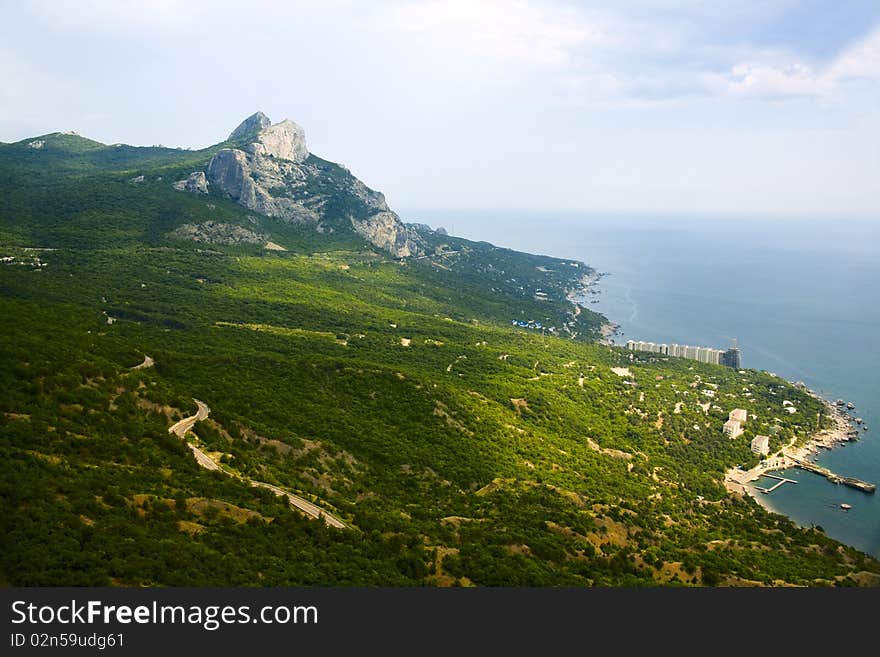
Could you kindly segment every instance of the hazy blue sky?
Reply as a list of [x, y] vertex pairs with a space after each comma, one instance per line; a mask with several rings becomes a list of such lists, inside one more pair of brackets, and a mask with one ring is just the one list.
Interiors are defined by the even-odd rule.
[[74, 130], [102, 142], [198, 147], [221, 141], [244, 117], [261, 108], [275, 121], [290, 117], [305, 128], [311, 152], [344, 164], [398, 208], [442, 207], [572, 209], [600, 212], [718, 212], [742, 214], [880, 215], [880, 2], [876, 0], [763, 0], [754, 2], [679, 0], [620, 0], [596, 2], [462, 0], [323, 2], [108, 0], [0, 1], [0, 140], [8, 141], [59, 130]]

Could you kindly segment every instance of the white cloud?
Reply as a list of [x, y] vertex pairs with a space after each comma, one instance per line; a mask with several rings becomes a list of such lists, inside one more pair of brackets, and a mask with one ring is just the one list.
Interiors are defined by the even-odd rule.
[[580, 10], [552, 4], [521, 1], [514, 2], [495, 0], [432, 0], [424, 3], [395, 3], [380, 9], [376, 16], [376, 24], [388, 30], [413, 34], [419, 38], [433, 41], [436, 45], [451, 48], [450, 54], [454, 56], [464, 50], [468, 56], [483, 57], [515, 64], [539, 66], [563, 66], [571, 64], [573, 51], [587, 47], [605, 47], [612, 41], [613, 37], [608, 26], [596, 16], [591, 16]]
[[880, 80], [880, 27], [850, 48], [834, 61], [829, 70], [828, 74], [832, 79], [840, 81], [852, 79], [871, 79]]
[[705, 78], [707, 87], [717, 93], [743, 97], [774, 99], [802, 97], [813, 97], [829, 99], [840, 95], [847, 83], [856, 80], [880, 80], [880, 28], [845, 50], [824, 68], [816, 69], [789, 55], [787, 62], [778, 53], [773, 55], [770, 61], [744, 61], [734, 64], [726, 74], [707, 74]]
[[720, 8], [697, 0], [636, 0], [594, 3], [595, 9], [550, 0], [377, 0], [369, 4], [348, 0], [326, 0], [322, 2], [253, 0], [243, 5], [233, 0], [75, 0], [28, 0], [28, 8], [42, 22], [55, 30], [125, 37], [191, 39], [196, 32], [221, 40], [233, 38], [279, 39], [287, 32], [300, 35], [312, 25], [315, 33], [332, 35], [329, 46], [364, 53], [381, 66], [387, 78], [419, 79], [423, 87], [538, 86], [537, 90], [581, 104], [638, 101], [655, 102], [695, 95], [722, 96], [733, 99], [830, 98], [850, 79], [880, 79], [880, 28], [823, 68], [817, 68], [789, 52], [750, 52], [739, 46], [701, 43], [700, 21], [717, 21], [727, 14], [731, 20], [763, 14], [776, 15], [789, 4], [783, 0], [755, 7]]
[[55, 0], [28, 0], [27, 7], [32, 14], [46, 25], [58, 30], [79, 30], [112, 34], [136, 32], [173, 32], [182, 33], [189, 29], [200, 17], [205, 7], [198, 2], [183, 3], [172, 0], [77, 0], [73, 1]]
[[53, 29], [125, 37], [133, 36], [191, 38], [195, 33], [217, 31], [236, 33], [243, 37], [251, 30], [276, 29], [287, 23], [314, 19], [351, 18], [361, 10], [355, 0], [322, 0], [316, 3], [305, 0], [249, 0], [245, 3], [234, 0], [86, 0], [26, 0], [26, 6], [34, 17]]
[[800, 97], [828, 97], [834, 89], [834, 81], [827, 76], [818, 74], [805, 64], [797, 62], [784, 66], [776, 66], [768, 64], [742, 62], [733, 66], [728, 73], [721, 75], [708, 73], [705, 77], [707, 88], [722, 94], [728, 94], [738, 97], [749, 97], [767, 99], [776, 99]]

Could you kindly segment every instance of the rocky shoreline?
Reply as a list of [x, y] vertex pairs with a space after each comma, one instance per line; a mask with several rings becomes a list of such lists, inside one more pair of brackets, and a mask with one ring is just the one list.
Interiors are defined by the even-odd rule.
[[822, 402], [828, 410], [828, 414], [833, 418], [834, 426], [829, 429], [825, 429], [815, 433], [806, 444], [796, 450], [796, 455], [802, 455], [802, 459], [818, 453], [820, 449], [832, 449], [846, 443], [851, 442], [850, 435], [855, 429], [852, 418], [840, 407], [817, 395], [811, 395]]
[[619, 325], [612, 322], [605, 322], [600, 328], [601, 339], [599, 339], [597, 343], [608, 346], [615, 346], [615, 341], [613, 337], [619, 334]]
[[[586, 299], [588, 296], [597, 295], [602, 292], [594, 289], [593, 288], [609, 273], [592, 270], [591, 272], [581, 277], [578, 282], [577, 286], [567, 292], [567, 300], [572, 303], [574, 307], [574, 316], [576, 317], [580, 314], [582, 310], [587, 310]], [[602, 345], [611, 346], [615, 346], [614, 336], [619, 334], [620, 325], [612, 322], [606, 318], [606, 322], [602, 324], [599, 330], [601, 337], [597, 342]]]

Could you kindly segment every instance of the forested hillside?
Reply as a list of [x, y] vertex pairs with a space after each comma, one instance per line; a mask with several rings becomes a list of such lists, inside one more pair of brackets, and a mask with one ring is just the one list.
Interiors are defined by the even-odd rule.
[[[53, 134], [0, 146], [0, 536], [0, 577], [10, 585], [572, 585], [576, 586], [834, 584], [876, 583], [880, 564], [864, 554], [725, 492], [723, 471], [756, 462], [748, 443], [755, 433], [769, 433], [776, 448], [815, 429], [819, 401], [771, 374], [665, 358], [635, 359], [629, 351], [595, 342], [604, 319], [567, 299], [593, 272], [586, 263], [520, 253], [416, 228], [420, 254], [399, 259], [340, 222], [327, 229], [255, 213], [213, 187], [197, 192], [173, 184], [204, 168], [221, 145], [204, 151], [106, 146], [72, 135]], [[252, 481], [266, 482], [315, 503], [346, 523], [344, 530], [328, 527]], [[218, 471], [200, 467], [186, 443], [167, 429], [196, 410], [195, 398], [211, 409], [185, 438], [216, 462]], [[721, 434], [722, 424], [733, 407], [748, 409], [747, 433], [733, 442]], [[795, 402], [798, 414], [783, 413], [783, 401]]]

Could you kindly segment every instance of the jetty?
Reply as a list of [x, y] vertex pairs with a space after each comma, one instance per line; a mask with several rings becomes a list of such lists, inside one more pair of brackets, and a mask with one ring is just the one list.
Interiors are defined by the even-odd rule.
[[836, 484], [843, 484], [870, 494], [875, 493], [876, 489], [875, 485], [855, 478], [842, 476], [814, 463], [793, 457], [789, 457], [794, 463], [796, 467], [824, 476], [830, 482]]
[[776, 480], [777, 480], [777, 483], [770, 487], [760, 487], [756, 486], [755, 488], [766, 494], [769, 494], [786, 483], [791, 483], [795, 484], [799, 483], [795, 480], [783, 477], [766, 472], [762, 476]]

